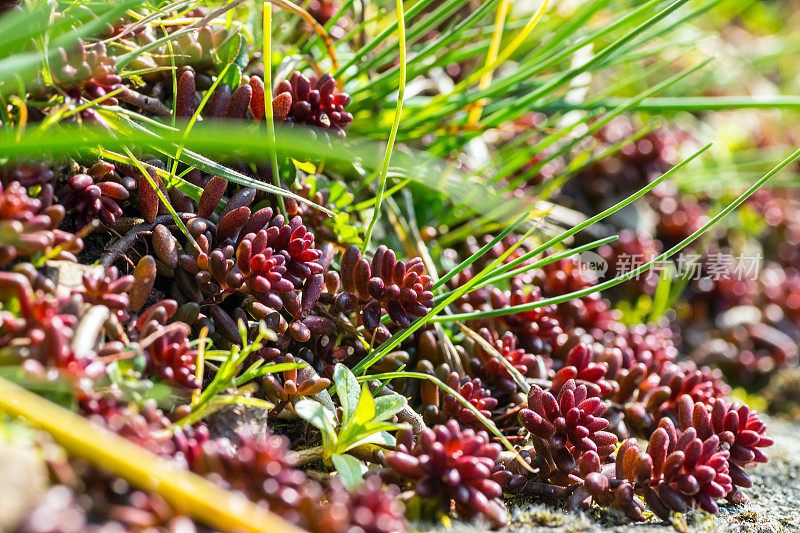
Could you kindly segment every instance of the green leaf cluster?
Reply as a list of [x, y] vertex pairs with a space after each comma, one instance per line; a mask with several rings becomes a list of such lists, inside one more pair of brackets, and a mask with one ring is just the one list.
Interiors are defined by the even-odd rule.
[[396, 394], [374, 397], [366, 383], [360, 385], [354, 374], [345, 365], [337, 364], [334, 371], [335, 390], [342, 406], [342, 418], [339, 424], [335, 413], [314, 400], [304, 399], [295, 404], [295, 412], [301, 417], [320, 430], [322, 436], [323, 460], [332, 462], [347, 488], [352, 489], [360, 483], [361, 477], [366, 470], [366, 466], [356, 458], [345, 454], [356, 447], [368, 444], [388, 446], [394, 446], [396, 439], [389, 433], [408, 426], [387, 421], [407, 405], [406, 399]]

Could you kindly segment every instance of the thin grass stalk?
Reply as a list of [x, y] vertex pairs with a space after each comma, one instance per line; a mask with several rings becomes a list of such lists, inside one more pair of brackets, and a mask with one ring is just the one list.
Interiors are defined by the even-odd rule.
[[528, 218], [527, 214], [521, 216], [493, 239], [463, 261], [434, 283], [431, 290], [436, 290], [473, 263], [482, 256], [491, 248], [518, 227], [522, 222]]
[[[410, 77], [414, 77], [428, 70], [425, 62], [432, 54], [441, 49], [452, 44], [464, 30], [479, 22], [499, 0], [486, 0], [480, 7], [469, 15], [454, 28], [429, 43], [422, 49], [414, 53], [405, 67], [409, 68], [415, 65], [415, 69], [410, 70]], [[356, 96], [366, 92], [368, 96], [358, 100], [376, 100], [382, 98], [387, 94], [393, 92], [395, 84], [393, 77], [399, 72], [399, 66], [395, 66], [372, 78], [367, 92], [367, 87], [363, 85], [351, 91], [350, 94], [357, 100]], [[383, 90], [379, 90], [382, 86]]]
[[[710, 63], [711, 57], [696, 65], [684, 70], [653, 86], [635, 97], [625, 100], [618, 106], [602, 116], [602, 117], [590, 126], [580, 135], [566, 143], [553, 153], [536, 164], [530, 172], [537, 172], [542, 169], [545, 165], [559, 157], [566, 154], [577, 145], [585, 138], [595, 133], [608, 124], [615, 118], [629, 110], [644, 98], [663, 90], [703, 68]], [[517, 178], [511, 182], [510, 187], [516, 187], [525, 177], [524, 175]]]
[[145, 168], [132, 153], [128, 148], [123, 146], [123, 149], [133, 163], [156, 193], [160, 201], [164, 204], [178, 227], [197, 251], [202, 253], [202, 250], [183, 222], [180, 217], [172, 206], [169, 200], [164, 194], [159, 186], [155, 182]]
[[509, 374], [519, 389], [526, 395], [530, 392], [530, 386], [525, 378], [517, 368], [513, 366], [509, 360], [502, 356], [497, 349], [479, 334], [472, 329], [462, 324], [458, 324], [460, 330], [468, 337], [481, 346], [488, 354], [499, 362]]
[[367, 228], [361, 249], [363, 253], [367, 250], [371, 239], [372, 233], [380, 214], [382, 200], [385, 192], [388, 169], [402, 113], [406, 81], [406, 42], [403, 0], [396, 0], [396, 11], [398, 32], [399, 52], [400, 82], [398, 88], [398, 98], [394, 118], [380, 172], [378, 193], [373, 215]]
[[[153, 42], [140, 47], [124, 55], [117, 58], [116, 65], [118, 70], [122, 70], [134, 59], [143, 53], [151, 49], [156, 48], [169, 41], [176, 40], [183, 35], [195, 30], [205, 25], [226, 12], [243, 3], [246, 0], [233, 0], [189, 26], [158, 39]], [[134, 4], [138, 0], [133, 0], [129, 3]]]
[[[171, 169], [170, 175], [174, 177], [177, 173], [178, 164], [184, 148], [185, 141], [189, 136], [194, 125], [198, 120], [202, 111], [220, 83], [221, 83], [232, 63], [232, 61], [226, 64], [203, 98], [186, 125], [183, 133], [182, 140], [178, 145]], [[174, 84], [174, 92], [173, 94], [177, 94], [177, 84]], [[175, 117], [173, 113], [172, 125], [175, 126]], [[176, 77], [173, 72], [173, 79]], [[173, 98], [174, 101], [178, 99]]]
[[326, 29], [317, 22], [306, 10], [294, 3], [288, 0], [270, 0], [271, 3], [296, 15], [301, 17], [306, 23], [310, 25], [316, 34], [321, 38], [330, 57], [333, 69], [338, 69], [339, 65], [336, 52], [331, 38]]
[[[509, 0], [502, 0], [496, 15], [494, 32], [492, 37], [490, 47], [486, 59], [486, 68], [490, 67], [497, 58], [507, 15], [509, 10]], [[484, 100], [479, 100], [470, 111], [468, 122], [471, 124], [476, 124], [480, 118], [481, 112], [484, 104]], [[491, 83], [494, 69], [492, 68], [483, 74], [480, 79], [479, 88], [485, 90]]]
[[530, 265], [524, 265], [518, 268], [512, 270], [513, 267], [531, 258], [535, 255], [531, 252], [525, 254], [516, 260], [505, 265], [499, 271], [496, 276], [478, 284], [475, 288], [478, 289], [508, 279], [532, 269], [541, 267], [564, 258], [603, 246], [612, 242], [618, 239], [618, 235], [613, 235], [602, 239], [596, 240], [581, 246], [571, 249], [556, 253]]
[[[262, 49], [264, 80], [265, 106], [264, 105], [267, 134], [270, 146], [269, 152], [273, 183], [275, 187], [281, 188], [277, 150], [275, 139], [275, 129], [273, 111], [271, 102], [272, 98], [271, 33], [272, 29], [271, 12], [271, 2], [264, 2], [263, 7], [262, 36]], [[279, 209], [285, 220], [289, 220], [284, 200], [282, 196], [278, 196]]]
[[[450, 116], [464, 105], [464, 99], [471, 101], [481, 98], [501, 98], [513, 92], [520, 84], [553, 67], [582, 48], [611, 33], [651, 9], [662, 0], [649, 0], [648, 2], [627, 13], [622, 17], [564, 48], [552, 47], [560, 51], [553, 55], [542, 58], [535, 56], [521, 64], [513, 72], [494, 79], [491, 87], [484, 91], [477, 91], [467, 94], [459, 94], [457, 101], [448, 103], [438, 109], [431, 107], [431, 111], [418, 113], [415, 118], [406, 122], [406, 127], [413, 128], [445, 116]], [[557, 34], [554, 42], [560, 43], [570, 34]], [[438, 102], [440, 97], [435, 97], [434, 101]], [[515, 106], [519, 103], [515, 98]]]
[[[346, 1], [333, 16], [327, 21], [323, 27], [327, 33], [334, 26], [355, 2], [355, 0], [346, 0]], [[319, 34], [317, 34], [310, 40], [302, 47], [299, 54], [303, 55], [308, 54], [312, 48], [320, 38]]]
[[[544, 0], [540, 7], [522, 29], [517, 33], [512, 41], [503, 50], [502, 54], [498, 54], [503, 25], [508, 7], [508, 3], [504, 1], [498, 13], [497, 29], [491, 43], [490, 52], [484, 67], [466, 79], [464, 85], [470, 82], [474, 78], [480, 77], [479, 90], [487, 90], [491, 84], [494, 70], [510, 58], [533, 30], [547, 9], [549, 0]], [[475, 125], [479, 121], [484, 100], [479, 100], [468, 117], [468, 124]], [[455, 88], [453, 92], [459, 92]]]
[[723, 218], [738, 207], [777, 173], [800, 157], [800, 148], [762, 177], [735, 200], [729, 204], [696, 231], [671, 248], [650, 261], [631, 271], [607, 281], [591, 287], [563, 295], [544, 299], [528, 304], [524, 304], [486, 312], [456, 314], [444, 317], [431, 317], [430, 322], [453, 322], [489, 318], [533, 310], [544, 306], [555, 305], [607, 289], [634, 278], [647, 271], [654, 265], [666, 260], [699, 237]]
[[[613, 235], [578, 247], [560, 252], [554, 254], [543, 258], [529, 265], [524, 265], [516, 269], [508, 271], [510, 266], [518, 264], [531, 258], [536, 254], [529, 252], [518, 258], [512, 262], [504, 264], [501, 268], [497, 269], [495, 275], [482, 281], [473, 287], [472, 291], [509, 279], [519, 274], [543, 267], [554, 262], [558, 261], [617, 240], [619, 236]], [[437, 303], [451, 295], [453, 291], [434, 296], [434, 302]]]
[[[542, 85], [539, 89], [526, 96], [517, 102], [517, 109], [527, 109], [534, 104], [543, 96], [550, 94], [580, 74], [589, 70], [602, 62], [627, 43], [667, 17], [689, 0], [677, 0], [628, 33], [604, 48], [589, 60], [578, 66], [570, 69], [561, 75], [557, 76], [551, 81]], [[495, 113], [486, 119], [484, 127], [495, 127], [507, 119], [510, 113], [507, 109]], [[513, 112], [517, 112], [516, 108]]]
[[[397, 28], [397, 20], [386, 27], [367, 44], [357, 51], [350, 60], [339, 68], [333, 76], [339, 78], [351, 67], [355, 65], [360, 61], [368, 54], [387, 39]], [[425, 8], [432, 0], [421, 0], [409, 9], [406, 14], [409, 19], [411, 19]]]
[[712, 145], [709, 143], [684, 160], [679, 163], [638, 191], [627, 198], [596, 215], [593, 216], [540, 245], [533, 251], [541, 253], [597, 222], [606, 218], [626, 206], [632, 203], [643, 196], [648, 192], [694, 160], [711, 147]]
[[[800, 96], [782, 95], [750, 95], [744, 96], [653, 97], [644, 99], [634, 106], [631, 110], [660, 113], [722, 111], [740, 109], [800, 109]], [[540, 108], [544, 112], [602, 109], [619, 105], [622, 99], [610, 98], [601, 101], [581, 103], [569, 103], [562, 101], [546, 104]]]

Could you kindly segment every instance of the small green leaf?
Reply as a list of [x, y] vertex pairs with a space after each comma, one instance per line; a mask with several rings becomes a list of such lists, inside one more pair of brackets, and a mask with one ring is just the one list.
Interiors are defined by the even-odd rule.
[[396, 446], [396, 438], [387, 431], [379, 431], [363, 438], [349, 445], [347, 450], [366, 444], [376, 444], [391, 447]]
[[122, 373], [119, 367], [119, 361], [109, 364], [106, 368], [106, 372], [110, 379], [114, 383], [119, 383], [123, 381]]
[[405, 398], [401, 396], [393, 394], [382, 396], [375, 398], [375, 404], [376, 412], [373, 420], [377, 422], [386, 420], [392, 417], [406, 406], [407, 402]]
[[366, 424], [373, 421], [376, 413], [376, 405], [371, 393], [366, 383], [364, 383], [361, 390], [361, 394], [354, 412], [352, 422], [353, 424], [358, 425]]
[[326, 457], [335, 452], [335, 448], [337, 441], [337, 436], [335, 430], [336, 419], [334, 414], [319, 403], [313, 400], [305, 399], [296, 403], [294, 407], [296, 414], [320, 430], [322, 434], [324, 454]]
[[334, 370], [334, 380], [338, 396], [344, 412], [343, 421], [343, 426], [347, 426], [352, 418], [360, 401], [359, 396], [359, 384], [355, 376], [348, 367], [342, 364], [337, 364]]
[[328, 186], [330, 193], [329, 202], [335, 205], [339, 209], [341, 209], [353, 203], [354, 195], [348, 191], [345, 185], [339, 182], [331, 182]]
[[334, 466], [342, 482], [347, 490], [351, 492], [363, 483], [363, 475], [367, 472], [367, 468], [364, 463], [352, 456], [341, 454], [336, 454], [331, 457]]
[[331, 221], [332, 229], [342, 242], [353, 244], [359, 244], [363, 241], [359, 234], [360, 229], [350, 223], [350, 216], [344, 212], [340, 212], [330, 219]]

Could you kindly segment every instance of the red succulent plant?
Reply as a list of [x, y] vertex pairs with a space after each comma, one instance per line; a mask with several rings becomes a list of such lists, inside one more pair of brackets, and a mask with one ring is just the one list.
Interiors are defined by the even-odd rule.
[[398, 438], [397, 450], [387, 455], [385, 463], [401, 478], [413, 482], [416, 493], [421, 497], [438, 500], [446, 512], [454, 501], [456, 510], [465, 518], [484, 517], [497, 527], [508, 522], [508, 515], [500, 499], [502, 492], [501, 488], [490, 476], [500, 452], [499, 445], [490, 443], [485, 432], [476, 432], [471, 429], [461, 430], [456, 421], [452, 420], [421, 432], [413, 444], [410, 433], [402, 429]]

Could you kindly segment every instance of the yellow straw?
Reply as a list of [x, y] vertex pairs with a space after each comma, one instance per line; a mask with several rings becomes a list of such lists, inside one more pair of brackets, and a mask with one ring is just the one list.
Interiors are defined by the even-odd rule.
[[[490, 86], [493, 76], [494, 68], [490, 68], [497, 58], [502, 37], [505, 22], [510, 5], [510, 0], [503, 0], [499, 6], [495, 22], [495, 27], [492, 39], [486, 60], [486, 68], [490, 69], [482, 75], [479, 85], [480, 90], [485, 90]], [[469, 115], [468, 122], [471, 125], [476, 124], [480, 118], [482, 110], [486, 100], [482, 99], [475, 103]]]
[[0, 409], [12, 416], [25, 418], [33, 425], [47, 432], [72, 455], [86, 460], [95, 466], [127, 480], [133, 486], [149, 492], [156, 492], [179, 512], [184, 513], [215, 529], [229, 531], [301, 533], [301, 530], [241, 495], [230, 492], [199, 476], [187, 471], [103, 428], [96, 426], [80, 416], [45, 399], [5, 379], [0, 377]]

